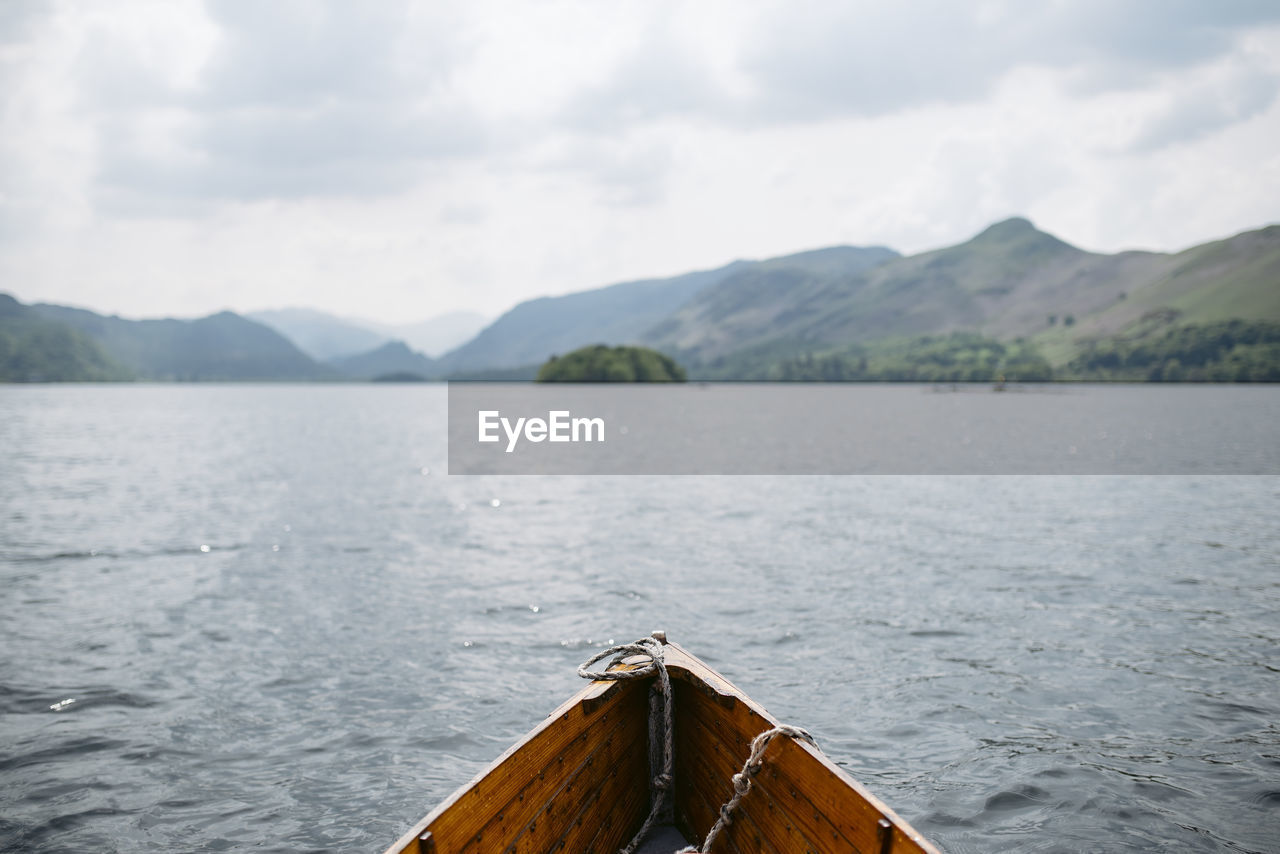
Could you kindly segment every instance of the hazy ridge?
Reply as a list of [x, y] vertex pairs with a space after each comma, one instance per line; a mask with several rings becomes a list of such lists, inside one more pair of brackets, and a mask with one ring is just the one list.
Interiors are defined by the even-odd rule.
[[[389, 332], [420, 327], [436, 335], [456, 334], [480, 316], [466, 313], [400, 327], [382, 326], [298, 308], [255, 313], [250, 319], [227, 311], [195, 320], [131, 320], [58, 305], [25, 306], [6, 296], [0, 306], [0, 378], [7, 380], [268, 380], [369, 379], [390, 374], [427, 377], [528, 377], [547, 358], [593, 344], [650, 346], [675, 356], [696, 377], [724, 379], [809, 379], [815, 365], [826, 364], [817, 374], [856, 379], [869, 354], [892, 353], [900, 359], [928, 349], [934, 359], [971, 359], [975, 377], [1000, 363], [974, 352], [1013, 349], [1021, 363], [1063, 369], [1107, 347], [1133, 350], [1135, 341], [1204, 337], [1221, 327], [1252, 346], [1271, 347], [1275, 331], [1224, 325], [1229, 321], [1280, 323], [1280, 226], [1274, 225], [1171, 253], [1140, 252], [1094, 253], [1072, 246], [1019, 217], [992, 225], [964, 243], [910, 256], [882, 247], [832, 247], [759, 261], [741, 261], [668, 278], [640, 280], [519, 303], [459, 346], [434, 359]], [[1249, 360], [1272, 360], [1269, 350], [1253, 350]], [[938, 344], [938, 338], [962, 333], [955, 346]]]

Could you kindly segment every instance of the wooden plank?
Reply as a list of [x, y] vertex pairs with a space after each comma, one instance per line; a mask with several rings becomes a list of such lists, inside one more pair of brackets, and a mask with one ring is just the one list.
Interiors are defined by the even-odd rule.
[[[941, 853], [884, 804], [814, 747], [783, 738], [770, 746], [770, 754], [777, 748], [784, 761], [778, 766], [779, 776], [807, 798], [817, 814], [828, 820], [838, 833], [867, 851], [878, 852], [877, 823], [882, 816], [893, 824], [894, 852]], [[699, 689], [703, 701], [724, 710], [723, 729], [752, 735], [777, 724], [776, 719], [729, 682], [675, 644], [666, 646], [666, 658], [673, 677]]]
[[823, 774], [810, 752], [788, 739], [779, 749], [774, 762], [766, 764], [765, 785], [784, 791], [813, 810], [823, 824], [828, 824], [867, 854], [877, 854], [881, 849], [878, 824], [881, 819], [889, 819], [893, 829], [894, 852], [929, 852], [933, 848], [920, 845], [918, 840], [904, 832], [902, 827], [866, 800], [851, 795], [838, 779]]
[[[569, 744], [540, 769], [531, 759], [521, 766], [508, 762], [509, 773], [525, 777], [514, 782], [523, 784], [514, 796], [487, 817], [477, 812], [471, 816], [476, 821], [484, 821], [483, 826], [473, 830], [458, 852], [487, 852], [508, 844], [524, 831], [529, 822], [546, 809], [548, 804], [568, 785], [572, 784], [585, 771], [603, 773], [606, 765], [597, 758], [602, 745], [608, 745], [621, 734], [628, 732], [632, 740], [647, 734], [646, 707], [640, 705], [644, 692], [632, 691], [618, 694], [612, 706], [586, 718], [587, 726], [580, 730]], [[589, 786], [593, 781], [586, 779], [579, 784]]]
[[[689, 780], [690, 794], [696, 794], [700, 800], [708, 804], [706, 821], [699, 838], [703, 838], [718, 817], [721, 807], [733, 794], [732, 776], [739, 772], [749, 752], [749, 742], [730, 736], [730, 743], [726, 743], [721, 733], [707, 730], [692, 714], [693, 706], [704, 701], [692, 687], [681, 685], [677, 689], [676, 723], [677, 745], [677, 763]], [[728, 829], [737, 828], [747, 850], [788, 852], [804, 850], [804, 841], [784, 832], [779, 834], [770, 822], [760, 822], [751, 810], [738, 810]]]
[[704, 793], [705, 784], [696, 779], [696, 775], [703, 772], [700, 766], [695, 765], [688, 750], [680, 750], [677, 744], [674, 766], [673, 808], [675, 825], [686, 838], [701, 842], [714, 822], [717, 808]]
[[[615, 789], [645, 789], [647, 785], [647, 731], [634, 728], [613, 733], [585, 762], [583, 772], [568, 787], [546, 802], [542, 808], [503, 850], [515, 854], [551, 851], [571, 836], [574, 827], [597, 824], [612, 816], [618, 804], [602, 800], [603, 792]], [[498, 850], [491, 846], [486, 851]]]
[[[818, 846], [799, 831], [783, 805], [774, 803], [774, 799], [755, 782], [734, 813], [731, 828], [741, 825], [752, 835], [760, 838], [761, 845], [778, 852], [798, 852], [818, 850]], [[682, 709], [681, 723], [696, 748], [696, 755], [689, 760], [699, 763], [710, 772], [709, 776], [717, 785], [719, 797], [715, 813], [734, 793], [732, 777], [739, 772], [749, 752], [729, 746], [694, 713], [690, 705]]]
[[564, 854], [590, 854], [595, 851], [604, 852], [616, 851], [626, 843], [638, 828], [648, 811], [648, 763], [647, 748], [629, 750], [626, 755], [597, 786], [589, 790], [570, 821], [564, 823], [566, 830], [543, 851], [558, 851]]
[[[682, 693], [692, 689], [688, 686], [672, 683], [675, 694], [675, 728], [673, 805], [676, 826], [688, 839], [700, 845], [718, 817], [719, 809], [722, 804], [721, 789], [727, 784], [731, 786], [724, 774], [707, 766], [702, 760], [698, 736], [681, 722]], [[717, 838], [717, 851], [763, 852], [769, 854], [771, 850], [754, 843], [759, 829], [740, 826], [736, 829], [732, 825]]]
[[[769, 793], [753, 782], [753, 786], [734, 812], [731, 827], [742, 825], [751, 835], [760, 838], [758, 845], [782, 852], [814, 851], [815, 846], [798, 828], [785, 809], [775, 802]], [[698, 757], [709, 769], [719, 785], [715, 808], [717, 816], [721, 807], [733, 794], [732, 776], [742, 770], [738, 760], [723, 744], [713, 744], [714, 735], [705, 732], [700, 725], [694, 727], [703, 737], [702, 754]]]
[[[809, 845], [818, 851], [855, 851], [859, 854], [875, 854], [879, 849], [876, 824], [881, 817], [877, 811], [872, 814], [869, 825], [859, 826], [859, 822], [840, 820], [852, 806], [867, 807], [849, 790], [811, 761], [811, 756], [792, 739], [782, 735], [771, 742], [766, 751], [762, 770], [755, 779], [754, 787], [760, 789], [775, 817], [794, 824]], [[725, 731], [741, 732], [750, 713], [745, 707], [729, 709], [697, 697], [688, 707], [688, 714], [703, 727], [713, 720]], [[824, 803], [815, 803], [809, 795], [816, 790], [830, 795]], [[824, 783], [836, 784], [823, 788]]]
[[[702, 788], [692, 788], [678, 797], [676, 808], [676, 824], [683, 834], [700, 846], [718, 817], [721, 802], [714, 802], [703, 794], [703, 790], [709, 785]], [[716, 852], [760, 852], [765, 850], [753, 843], [759, 830], [734, 823], [717, 837], [715, 848]], [[696, 756], [686, 758], [681, 777], [700, 777], [707, 781], [720, 777], [715, 771], [702, 764]], [[702, 832], [694, 832], [695, 827]]]
[[[617, 718], [609, 713], [620, 700], [638, 690], [639, 682], [593, 682], [561, 706], [525, 737], [513, 745], [470, 782], [457, 790], [389, 848], [387, 854], [418, 850], [418, 837], [427, 830], [431, 830], [436, 845], [440, 851], [459, 850], [486, 821], [517, 795], [527, 780], [521, 769], [531, 763], [544, 768], [588, 726], [610, 727]], [[590, 715], [583, 710], [584, 701], [597, 701], [597, 707]]]

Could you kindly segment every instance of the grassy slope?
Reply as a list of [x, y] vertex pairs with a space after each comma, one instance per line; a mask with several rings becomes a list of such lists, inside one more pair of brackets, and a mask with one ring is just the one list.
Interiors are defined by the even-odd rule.
[[737, 267], [736, 263], [716, 270], [696, 272], [672, 278], [621, 283], [602, 288], [555, 297], [544, 297], [521, 303], [501, 316], [464, 345], [440, 357], [439, 362], [444, 372], [463, 372], [543, 363], [550, 355], [566, 353], [583, 346], [604, 342], [617, 344], [635, 343], [644, 331], [674, 311], [700, 289], [728, 274]]
[[1280, 320], [1280, 227], [1272, 227], [1199, 246], [1175, 255], [1141, 252], [1106, 255], [1082, 251], [1036, 229], [1026, 220], [1015, 219], [997, 224], [963, 244], [891, 261], [867, 271], [843, 275], [814, 274], [781, 267], [743, 272], [701, 293], [659, 330], [662, 334], [650, 343], [676, 353], [700, 375], [726, 378], [759, 374], [770, 363], [801, 352], [834, 352], [875, 341], [960, 331], [977, 332], [1005, 341], [1029, 336], [1053, 365], [1062, 366], [1080, 352], [1083, 340], [1139, 330], [1150, 335], [1174, 325], [1199, 324], [1236, 317]]
[[1115, 277], [1116, 261], [1079, 250], [1034, 228], [1027, 220], [1015, 219], [994, 225], [967, 243], [915, 256], [891, 260], [868, 269], [838, 273], [806, 271], [781, 265], [738, 274], [700, 294], [649, 341], [706, 363], [747, 352], [758, 354], [798, 346], [816, 349], [839, 347], [882, 338], [972, 330], [1008, 337], [1030, 334], [1044, 327], [1046, 311], [1088, 312], [1114, 301], [1119, 288]]
[[131, 379], [131, 373], [112, 360], [92, 338], [64, 323], [46, 319], [6, 294], [0, 294], [0, 382], [75, 382]]
[[1167, 306], [1180, 310], [1182, 323], [1205, 323], [1237, 317], [1280, 319], [1280, 225], [1245, 233], [1189, 249], [1174, 257], [1175, 264], [1167, 273], [1156, 278], [1132, 295], [1130, 303], [1111, 313], [1135, 319], [1145, 312]]
[[141, 378], [161, 380], [237, 381], [250, 380], [296, 380], [329, 379], [338, 377], [334, 370], [316, 363], [274, 330], [227, 311], [195, 320], [162, 319], [134, 321], [63, 306], [41, 304], [30, 307], [43, 318], [71, 326], [90, 337], [114, 360]]
[[822, 292], [834, 284], [857, 283], [861, 273], [895, 261], [897, 254], [882, 247], [835, 247], [749, 264], [693, 297], [685, 306], [646, 333], [643, 340], [647, 345], [685, 356], [708, 361], [740, 349], [769, 349], [776, 341], [789, 339], [821, 318], [831, 309]]
[[[1280, 226], [1272, 226], [1197, 246], [1172, 256], [1155, 256], [1157, 263], [1132, 265], [1120, 279], [1126, 296], [1094, 313], [1078, 316], [1074, 327], [1049, 327], [1035, 334], [1035, 341], [1054, 365], [1063, 365], [1078, 353], [1087, 339], [1115, 336], [1133, 337], [1157, 334], [1172, 327], [1209, 323], [1236, 318], [1280, 321]], [[1112, 257], [1127, 262], [1132, 255], [1145, 253], [1126, 253]]]

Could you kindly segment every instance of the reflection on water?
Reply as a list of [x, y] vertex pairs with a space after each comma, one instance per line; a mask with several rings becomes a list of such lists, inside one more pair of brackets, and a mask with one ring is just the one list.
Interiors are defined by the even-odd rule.
[[430, 387], [126, 387], [0, 388], [0, 582], [5, 602], [0, 624], [0, 848], [17, 850], [380, 849], [580, 686], [574, 668], [594, 648], [663, 628], [785, 720], [807, 727], [831, 756], [947, 851], [1274, 850], [1280, 835], [1280, 692], [1277, 688], [1280, 586], [1280, 481], [1275, 478], [446, 478], [443, 389]]

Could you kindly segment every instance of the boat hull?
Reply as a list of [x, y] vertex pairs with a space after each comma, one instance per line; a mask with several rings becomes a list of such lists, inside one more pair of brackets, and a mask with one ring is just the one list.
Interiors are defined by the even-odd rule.
[[[556, 852], [563, 854], [607, 854], [627, 844], [649, 813], [650, 753], [648, 731], [651, 679], [591, 683], [386, 850], [388, 854], [427, 854], [437, 852]], [[937, 853], [937, 849], [811, 744], [779, 736], [768, 745], [750, 791], [716, 839], [713, 852], [815, 852], [819, 854], [880, 854], [887, 851]], [[676, 644], [667, 643], [663, 653], [673, 686], [675, 763], [671, 819], [684, 838], [701, 843], [733, 791], [732, 779], [748, 756], [753, 737], [779, 723], [730, 682]]]

